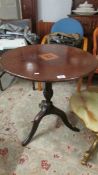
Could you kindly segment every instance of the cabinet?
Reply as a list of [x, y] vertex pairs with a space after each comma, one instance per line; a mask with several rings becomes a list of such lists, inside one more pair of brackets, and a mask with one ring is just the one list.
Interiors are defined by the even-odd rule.
[[[98, 14], [94, 15], [87, 16], [85, 15], [77, 15], [71, 14], [70, 16], [75, 19], [79, 20], [82, 25], [83, 25], [84, 31], [84, 35], [88, 37], [89, 42], [87, 43], [89, 43], [88, 47], [88, 51], [92, 52], [93, 42], [92, 43], [93, 32], [96, 26], [97, 28], [98, 24]], [[72, 9], [76, 9], [80, 3], [84, 3], [86, 1], [84, 0], [73, 0], [73, 2]], [[93, 5], [96, 11], [97, 8], [98, 10], [98, 1], [96, 0], [88, 0], [88, 3], [94, 4]]]

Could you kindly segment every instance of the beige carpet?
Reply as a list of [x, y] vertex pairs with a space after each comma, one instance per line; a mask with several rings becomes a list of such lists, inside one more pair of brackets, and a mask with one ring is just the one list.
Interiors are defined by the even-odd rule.
[[[32, 83], [28, 81], [17, 79], [12, 86], [5, 91], [0, 94], [0, 175], [98, 175], [98, 151], [86, 167], [82, 165], [81, 166], [80, 162], [82, 155], [88, 148], [93, 141], [94, 140], [93, 135], [90, 131], [85, 128], [85, 126], [78, 121], [77, 126], [81, 128], [81, 131], [78, 133], [72, 131], [63, 124], [58, 128], [55, 127], [57, 118], [57, 116], [51, 115], [45, 117], [41, 122], [32, 142], [25, 147], [21, 147], [21, 142], [28, 134], [32, 125], [32, 121], [34, 117], [39, 110], [39, 106], [38, 105], [43, 98], [42, 92], [32, 90]], [[76, 123], [76, 119], [69, 111], [69, 99], [74, 90], [75, 92], [76, 84], [71, 82], [69, 83], [57, 83], [53, 84], [54, 94], [52, 101], [58, 107], [67, 112], [70, 120]]]

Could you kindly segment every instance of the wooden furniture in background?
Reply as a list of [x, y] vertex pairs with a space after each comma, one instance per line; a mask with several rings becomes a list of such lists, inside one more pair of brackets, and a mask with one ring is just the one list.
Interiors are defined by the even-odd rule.
[[43, 36], [44, 36], [50, 33], [52, 25], [55, 23], [51, 22], [44, 22], [41, 20], [37, 22], [36, 27], [37, 34], [39, 35], [41, 40], [42, 40]]
[[[96, 27], [93, 33], [93, 54], [98, 60], [98, 27]], [[98, 74], [98, 67], [95, 72], [96, 73]]]
[[21, 3], [21, 11], [22, 17], [23, 19], [27, 18], [32, 20], [32, 29], [35, 33], [36, 29], [36, 25], [37, 17], [37, 0], [22, 0], [20, 1]]
[[21, 9], [22, 17], [23, 19], [28, 18], [30, 18], [32, 21], [32, 29], [34, 32], [38, 32], [37, 33], [40, 37], [41, 40], [43, 36], [49, 33], [50, 33], [51, 25], [52, 27], [53, 22], [44, 22], [41, 20], [42, 21], [38, 21], [37, 16], [38, 18], [38, 5], [37, 0], [21, 0]]
[[[42, 40], [42, 38], [43, 36], [49, 33], [50, 33], [51, 25], [52, 27], [53, 22], [49, 22], [37, 21], [38, 8], [37, 5], [37, 0], [21, 0], [21, 6], [22, 14], [22, 18], [30, 18], [32, 21], [33, 30], [35, 33], [35, 30]], [[90, 42], [89, 41], [89, 46], [88, 49], [91, 53], [92, 51], [92, 35], [93, 31], [98, 25], [98, 15], [87, 16], [83, 16], [71, 14], [73, 15], [70, 16], [80, 21], [84, 28], [85, 35], [88, 37]], [[84, 3], [86, 1], [84, 0], [73, 0], [72, 10], [73, 9], [77, 8], [77, 7], [80, 3]], [[88, 0], [88, 3], [92, 3], [94, 6], [95, 10], [98, 9], [98, 1], [96, 0]]]
[[93, 33], [93, 54], [95, 57], [98, 53], [98, 27], [96, 27]]
[[[84, 28], [84, 32], [85, 36], [87, 36], [89, 40], [88, 51], [92, 52], [93, 46], [92, 37], [93, 39], [93, 33], [94, 29], [98, 26], [98, 14], [94, 15], [86, 16], [88, 15], [76, 15], [72, 13], [70, 16], [75, 19], [79, 20], [81, 24], [82, 24]], [[73, 0], [73, 3], [72, 10], [77, 8], [79, 5], [80, 4], [85, 2], [85, 0]], [[86, 2], [93, 4], [93, 5], [96, 11], [98, 8], [98, 1], [96, 0], [89, 0]]]
[[72, 15], [74, 14], [70, 15], [71, 17], [78, 20], [78, 22], [79, 20], [82, 25], [84, 29], [84, 34], [88, 39], [88, 44], [89, 42], [88, 47], [88, 52], [89, 50], [92, 54], [93, 44], [92, 40], [93, 36], [93, 32], [94, 30], [98, 25], [98, 15], [84, 16], [83, 14], [82, 16], [78, 15]]

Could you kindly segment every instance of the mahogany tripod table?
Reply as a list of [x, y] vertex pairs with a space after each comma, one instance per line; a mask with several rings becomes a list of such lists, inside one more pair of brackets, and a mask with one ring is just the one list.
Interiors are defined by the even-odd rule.
[[72, 126], [69, 122], [65, 113], [60, 109], [53, 105], [51, 99], [53, 95], [52, 84], [54, 82], [61, 82], [73, 80], [82, 77], [86, 76], [90, 73], [95, 70], [97, 66], [97, 62], [95, 58], [89, 53], [77, 48], [67, 46], [63, 45], [52, 44], [48, 45], [49, 44], [42, 45], [38, 44], [38, 45], [27, 46], [11, 50], [7, 52], [2, 55], [1, 64], [3, 67], [4, 71], [12, 75], [26, 79], [33, 81], [42, 82], [44, 82], [44, 88], [43, 93], [45, 100], [42, 100], [40, 107], [41, 108], [40, 112], [36, 115], [34, 119], [33, 124], [31, 131], [28, 136], [22, 143], [23, 146], [27, 145], [31, 140], [35, 133], [42, 118], [50, 114], [55, 114], [60, 117], [64, 124], [72, 130], [75, 131], [79, 131], [79, 129], [75, 127]]

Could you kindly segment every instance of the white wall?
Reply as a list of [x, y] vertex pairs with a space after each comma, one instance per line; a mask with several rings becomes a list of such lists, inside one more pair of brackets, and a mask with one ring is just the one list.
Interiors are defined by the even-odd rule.
[[18, 6], [19, 8], [18, 0], [0, 0], [0, 18], [5, 19], [15, 19], [19, 18], [20, 14], [19, 13]]
[[38, 20], [49, 21], [54, 22], [62, 18], [67, 17], [68, 14], [70, 14], [72, 4], [72, 0], [38, 0]]

